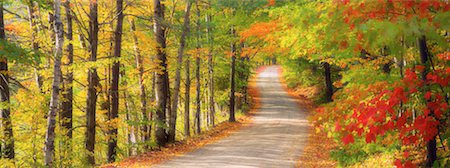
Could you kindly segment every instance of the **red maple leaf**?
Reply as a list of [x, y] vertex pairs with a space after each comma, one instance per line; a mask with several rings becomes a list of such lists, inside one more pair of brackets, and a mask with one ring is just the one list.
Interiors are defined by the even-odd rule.
[[365, 139], [366, 137], [366, 143], [376, 142], [376, 137], [374, 133], [367, 133]]
[[402, 162], [398, 159], [396, 161], [395, 159], [394, 165], [398, 168], [403, 168], [403, 166]]
[[342, 138], [343, 143], [346, 145], [352, 143], [354, 143], [354, 138], [352, 134], [348, 134]]
[[430, 100], [432, 95], [433, 94], [429, 91], [425, 93], [424, 97], [426, 100]]

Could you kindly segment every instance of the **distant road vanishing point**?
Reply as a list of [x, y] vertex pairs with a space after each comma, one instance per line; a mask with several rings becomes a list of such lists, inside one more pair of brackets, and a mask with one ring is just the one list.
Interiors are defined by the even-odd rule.
[[240, 130], [225, 138], [184, 155], [176, 157], [155, 167], [160, 168], [267, 168], [275, 168], [294, 167], [296, 162], [302, 153], [303, 149], [307, 142], [309, 124], [307, 120], [307, 111], [299, 106], [295, 101], [283, 88], [279, 78], [279, 66], [270, 66], [260, 73], [257, 79], [257, 87], [260, 93], [261, 99], [261, 106], [254, 117], [254, 121], [251, 125]]

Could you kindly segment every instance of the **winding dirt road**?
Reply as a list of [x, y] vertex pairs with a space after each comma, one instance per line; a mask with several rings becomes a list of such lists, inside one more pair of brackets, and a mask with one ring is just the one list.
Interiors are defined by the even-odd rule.
[[228, 137], [181, 156], [180, 156], [154, 167], [163, 168], [212, 168], [216, 167], [227, 168], [246, 168], [255, 167], [259, 168], [268, 167], [273, 168], [290, 167], [294, 167], [297, 160], [301, 154], [307, 142], [309, 125], [306, 118], [307, 116], [306, 110], [299, 107], [293, 98], [289, 96], [280, 83], [279, 76], [278, 66], [270, 66], [260, 73], [257, 79], [257, 86], [259, 90], [261, 98], [261, 108], [257, 111], [252, 124], [234, 133]]

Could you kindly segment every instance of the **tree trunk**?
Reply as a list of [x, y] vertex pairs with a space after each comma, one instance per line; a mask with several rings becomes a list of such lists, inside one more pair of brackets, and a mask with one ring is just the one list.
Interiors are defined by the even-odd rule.
[[[38, 34], [38, 28], [36, 25], [36, 18], [34, 1], [33, 0], [29, 0], [28, 13], [29, 11], [29, 19], [31, 30], [32, 28], [31, 37], [32, 47], [34, 52], [37, 53], [39, 52], [39, 44], [36, 40], [36, 38]], [[34, 68], [35, 77], [35, 81], [38, 89], [42, 92], [42, 78], [38, 72], [38, 68]], [[69, 21], [69, 18], [68, 19]]]
[[[68, 68], [65, 76], [62, 80], [63, 84], [62, 99], [61, 109], [59, 117], [61, 129], [65, 132], [65, 136], [61, 143], [63, 147], [59, 150], [65, 155], [60, 155], [60, 162], [63, 162], [63, 160], [67, 160], [70, 161], [72, 150], [71, 144], [72, 134], [73, 121], [72, 117], [73, 113], [73, 87], [72, 89], [73, 81], [73, 71], [69, 68]], [[64, 4], [65, 9], [66, 13], [67, 23], [67, 29], [66, 38], [69, 43], [66, 49], [68, 62], [62, 64], [65, 66], [71, 66], [73, 62], [73, 58], [74, 54], [72, 41], [73, 39], [73, 25], [71, 9], [70, 4], [71, 6], [70, 0], [66, 0]]]
[[[130, 146], [128, 153], [130, 156], [134, 156], [137, 155], [138, 150], [137, 141], [137, 128], [134, 124], [130, 124], [127, 128], [128, 132], [128, 146]], [[133, 100], [130, 101], [127, 92], [128, 94], [128, 90], [125, 88], [128, 88], [127, 83], [128, 82], [124, 82], [124, 86], [123, 97], [126, 113], [126, 120], [129, 122], [136, 122], [138, 118], [139, 117], [135, 116], [134, 119], [131, 114], [132, 110], [130, 107], [130, 102], [133, 102]], [[125, 76], [125, 70], [122, 70], [121, 74], [122, 78]]]
[[195, 124], [195, 132], [196, 134], [200, 134], [201, 132], [201, 95], [200, 72], [200, 64], [201, 62], [199, 57], [201, 56], [197, 54], [196, 59], [196, 97], [196, 106], [195, 121], [194, 126]]
[[[235, 116], [235, 82], [236, 64], [236, 44], [237, 43], [233, 42], [231, 44], [231, 64], [230, 83], [230, 98], [229, 102], [230, 106], [229, 105], [230, 110], [229, 111], [230, 113], [229, 118], [229, 122], [234, 122], [236, 121]], [[232, 36], [235, 36], [235, 31], [233, 26], [231, 29], [231, 32]]]
[[332, 102], [333, 91], [333, 87], [331, 77], [331, 68], [329, 63], [328, 62], [324, 62], [323, 65], [324, 69], [324, 73], [326, 86], [326, 102]]
[[195, 133], [198, 134], [202, 133], [201, 132], [201, 87], [200, 68], [201, 64], [200, 55], [200, 46], [201, 48], [200, 41], [200, 11], [199, 7], [198, 0], [196, 0], [197, 17], [196, 28], [196, 37], [197, 43], [196, 50], [197, 48], [196, 63], [196, 104], [195, 123], [194, 123], [196, 130], [195, 128]]
[[[112, 80], [110, 90], [111, 88], [111, 112], [109, 116], [109, 121], [113, 121], [118, 119], [119, 105], [119, 89], [120, 63], [119, 61], [115, 61], [112, 68]], [[115, 31], [114, 42], [114, 58], [120, 58], [121, 54], [122, 33], [123, 21], [124, 17], [123, 12], [123, 0], [116, 0], [117, 23]], [[108, 132], [108, 137], [110, 138], [108, 142], [108, 154], [107, 156], [108, 162], [114, 162], [116, 158], [117, 152], [116, 150], [117, 146], [117, 142], [118, 126], [114, 125]]]
[[[66, 77], [65, 84], [64, 82], [65, 89], [62, 95], [64, 99], [62, 103], [62, 110], [61, 115], [62, 125], [66, 130], [67, 128], [67, 132], [66, 136], [70, 138], [72, 138], [72, 124], [73, 102], [73, 90], [72, 86], [73, 80], [73, 74], [72, 70], [68, 70]], [[72, 41], [73, 39], [73, 25], [71, 9], [70, 4], [71, 6], [70, 0], [66, 0], [64, 4], [66, 10], [67, 24], [67, 30], [66, 37], [69, 42], [66, 49], [67, 53], [68, 63], [64, 64], [67, 66], [71, 66], [73, 62], [73, 58], [74, 54]]]
[[189, 21], [191, 4], [190, 0], [186, 0], [186, 4], [184, 20], [183, 28], [182, 33], [180, 39], [180, 45], [178, 49], [177, 61], [175, 77], [174, 88], [172, 103], [172, 107], [171, 109], [169, 123], [168, 140], [169, 142], [173, 142], [175, 141], [176, 129], [176, 123], [178, 104], [179, 95], [181, 79], [181, 69], [183, 61], [183, 57], [186, 41], [186, 36], [187, 36], [189, 32], [190, 20]]
[[[139, 73], [139, 79], [140, 97], [141, 113], [143, 117], [144, 124], [140, 128], [143, 135], [142, 136], [142, 142], [146, 143], [150, 138], [150, 133], [149, 124], [150, 124], [148, 115], [147, 110], [147, 106], [146, 89], [144, 83], [144, 73], [143, 60], [139, 47], [139, 43], [138, 39], [136, 35], [136, 29], [135, 22], [136, 21], [132, 20], [130, 22], [132, 34], [132, 39], [133, 37], [135, 55], [136, 65], [137, 68]], [[145, 145], [145, 148], [148, 149], [148, 145]]]
[[185, 78], [185, 100], [184, 123], [184, 131], [185, 137], [189, 137], [190, 135], [190, 87], [191, 83], [190, 74], [190, 60], [188, 57], [186, 60], [185, 73], [186, 77]]
[[207, 39], [210, 46], [208, 53], [208, 65], [209, 89], [209, 107], [208, 109], [210, 114], [209, 119], [209, 123], [213, 128], [215, 125], [215, 108], [214, 103], [215, 105], [214, 94], [214, 72], [213, 53], [214, 42], [211, 25], [211, 21], [212, 17], [209, 13], [206, 17], [207, 29], [207, 34], [208, 38]]
[[[245, 56], [241, 54], [239, 58], [238, 60], [237, 58], [237, 65], [239, 68], [239, 70], [237, 70], [237, 80], [240, 82], [246, 82], [247, 77], [246, 76], [247, 69], [247, 65], [245, 61]], [[238, 86], [237, 91], [238, 93], [242, 93], [237, 97], [236, 106], [237, 109], [243, 109], [244, 105], [246, 105], [246, 94], [247, 88], [246, 90], [246, 85], [243, 85], [239, 87]], [[239, 47], [239, 53], [242, 53], [244, 46], [245, 48], [245, 44], [244, 42], [240, 42]]]
[[[421, 64], [425, 67], [423, 71], [422, 70], [421, 79], [424, 81], [425, 85], [423, 91], [423, 93], [429, 92], [430, 88], [429, 84], [427, 84], [427, 79], [426, 77], [429, 71], [430, 67], [430, 54], [427, 45], [425, 36], [423, 36], [418, 39], [418, 43], [420, 52], [420, 56]], [[427, 144], [427, 152], [426, 167], [433, 167], [434, 163], [437, 159], [437, 157], [436, 136], [434, 136], [433, 139], [428, 141]], [[430, 116], [434, 116], [434, 111], [430, 109]]]
[[[88, 152], [87, 157], [87, 162], [92, 165], [96, 164], [95, 163], [94, 151], [95, 147], [96, 123], [96, 113], [97, 93], [97, 89], [99, 86], [99, 78], [97, 74], [97, 68], [90, 68], [88, 72], [88, 87], [86, 105], [86, 128], [87, 126], [86, 132], [85, 147]], [[90, 15], [89, 30], [90, 56], [89, 61], [93, 62], [97, 61], [98, 34], [99, 29], [98, 24], [98, 6], [97, 1], [90, 1]]]
[[159, 146], [163, 146], [167, 143], [166, 122], [166, 112], [168, 96], [168, 80], [166, 50], [166, 33], [164, 24], [164, 13], [165, 7], [162, 3], [163, 0], [154, 0], [154, 26], [155, 40], [157, 44], [156, 47], [157, 54], [156, 55], [156, 60], [158, 63], [158, 70], [156, 73], [156, 118], [157, 122], [156, 127], [156, 141]]
[[63, 24], [61, 18], [60, 10], [61, 0], [54, 0], [54, 11], [55, 23], [54, 27], [56, 34], [55, 52], [54, 63], [54, 67], [52, 87], [52, 93], [50, 101], [50, 107], [47, 118], [47, 129], [45, 139], [45, 145], [44, 149], [45, 157], [45, 165], [49, 167], [53, 167], [54, 149], [55, 148], [54, 144], [55, 136], [56, 118], [56, 114], [58, 109], [60, 88], [62, 72], [61, 71], [61, 59], [63, 51], [64, 41], [64, 33]]
[[[151, 103], [156, 105], [156, 73], [152, 73], [152, 79], [151, 90], [150, 101]], [[153, 138], [151, 138], [152, 133], [155, 128], [156, 123], [154, 121], [154, 112], [150, 110], [148, 119], [150, 122], [148, 126], [149, 134], [149, 140]], [[153, 56], [152, 62], [154, 62], [154, 58]], [[155, 108], [154, 106], [152, 110], [156, 109]]]
[[[0, 158], [4, 158], [13, 160], [15, 156], [14, 147], [14, 142], [12, 124], [10, 113], [10, 107], [5, 107], [0, 109], [0, 119], [1, 121], [0, 126], [3, 130], [3, 134], [0, 140], [2, 141], [0, 147]], [[0, 102], [6, 104], [10, 104], [9, 78], [7, 57], [0, 57], [0, 79], [1, 77], [0, 84]], [[5, 28], [4, 25], [3, 6], [3, 2], [0, 2], [0, 40], [6, 40]]]

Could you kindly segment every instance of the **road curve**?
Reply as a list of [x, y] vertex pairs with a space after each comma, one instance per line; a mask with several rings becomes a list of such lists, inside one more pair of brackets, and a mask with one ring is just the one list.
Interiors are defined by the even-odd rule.
[[160, 168], [246, 168], [254, 167], [259, 168], [267, 167], [271, 168], [294, 167], [297, 160], [301, 154], [307, 142], [309, 124], [307, 120], [307, 114], [305, 109], [299, 107], [293, 98], [289, 96], [282, 86], [279, 79], [279, 66], [270, 66], [260, 73], [257, 79], [257, 87], [260, 93], [261, 99], [261, 106], [254, 117], [253, 123], [225, 138], [184, 155], [176, 157], [155, 167]]

